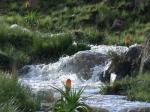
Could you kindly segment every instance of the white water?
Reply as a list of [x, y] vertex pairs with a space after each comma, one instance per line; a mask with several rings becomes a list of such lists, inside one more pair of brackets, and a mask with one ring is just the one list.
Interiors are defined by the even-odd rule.
[[144, 102], [135, 101], [135, 102], [125, 100], [128, 99], [124, 96], [112, 95], [92, 95], [94, 96], [90, 96], [86, 99], [84, 99], [84, 102], [92, 107], [100, 109], [101, 108], [108, 110], [110, 112], [150, 112], [148, 111], [129, 111], [129, 110], [137, 108], [148, 107], [150, 107], [150, 103]]
[[[24, 67], [24, 68], [28, 67], [29, 69], [27, 73], [22, 75], [20, 78], [20, 82], [23, 84], [28, 86], [35, 92], [42, 90], [47, 90], [51, 89], [51, 85], [52, 86], [62, 87], [63, 84], [68, 78], [72, 80], [74, 89], [75, 88], [79, 88], [87, 86], [86, 87], [86, 88], [83, 95], [83, 98], [86, 97], [83, 101], [91, 106], [98, 107], [102, 107], [107, 109], [111, 112], [119, 112], [121, 108], [122, 109], [128, 107], [133, 107], [140, 106], [138, 107], [149, 106], [150, 108], [150, 104], [137, 102], [131, 102], [124, 99], [124, 97], [120, 96], [107, 96], [95, 95], [99, 92], [99, 88], [102, 84], [100, 80], [100, 75], [104, 75], [105, 71], [108, 69], [111, 62], [108, 59], [104, 60], [104, 63], [100, 63], [95, 65], [96, 66], [92, 66], [88, 72], [90, 71], [92, 75], [91, 76], [90, 78], [86, 80], [82, 77], [76, 72], [80, 69], [75, 70], [78, 65], [76, 64], [80, 64], [83, 60], [88, 58], [84, 58], [83, 59], [84, 55], [88, 55], [91, 56], [91, 54], [99, 53], [105, 55], [110, 51], [114, 51], [115, 52], [120, 53], [128, 51], [128, 47], [118, 46], [111, 46], [101, 45], [99, 46], [91, 46], [91, 50], [76, 53], [75, 55], [68, 57], [70, 56], [60, 58], [58, 62], [54, 63], [51, 63], [47, 65], [43, 64], [39, 65], [29, 65]], [[82, 65], [84, 66], [80, 66], [81, 71], [88, 65]], [[90, 60], [95, 60], [89, 58], [90, 59], [85, 61], [89, 62], [93, 62]], [[74, 63], [74, 61], [79, 61], [78, 63]], [[83, 56], [79, 59], [78, 56]], [[77, 58], [78, 60], [73, 60]]]
[[[107, 70], [110, 64], [110, 62], [105, 62], [104, 64], [96, 65], [92, 68], [90, 68], [90, 70], [92, 73], [92, 75], [90, 79], [89, 80], [85, 80], [80, 77], [75, 73], [73, 71], [72, 61], [75, 57], [79, 57], [77, 55], [82, 53], [83, 52], [79, 52], [74, 55], [69, 57], [70, 56], [60, 58], [58, 62], [54, 63], [51, 63], [47, 65], [43, 64], [37, 65], [28, 65], [23, 68], [28, 67], [29, 69], [27, 74], [22, 74], [24, 75], [20, 78], [20, 82], [23, 84], [27, 85], [33, 89], [31, 90], [38, 91], [42, 89], [48, 89], [52, 88], [50, 86], [52, 85], [61, 87], [63, 82], [65, 82], [67, 78], [71, 79], [75, 88], [79, 86], [87, 86], [85, 85], [91, 86], [95, 85], [95, 84], [99, 86], [100, 84], [98, 83], [101, 83], [99, 79], [99, 74]], [[113, 50], [111, 51], [115, 51], [118, 53], [127, 51], [128, 49], [127, 47], [115, 46], [109, 46], [101, 45], [99, 46], [94, 46], [90, 48], [92, 49], [88, 51], [87, 50], [85, 55], [95, 53], [97, 52], [103, 54], [107, 54], [108, 51]], [[91, 60], [86, 60], [89, 61]], [[84, 69], [84, 66], [83, 67]]]

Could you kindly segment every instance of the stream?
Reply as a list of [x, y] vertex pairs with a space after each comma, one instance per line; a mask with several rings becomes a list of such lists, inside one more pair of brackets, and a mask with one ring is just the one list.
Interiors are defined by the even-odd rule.
[[[81, 51], [80, 51], [75, 54], [71, 56], [61, 57], [58, 62], [47, 64], [31, 65], [27, 65], [23, 67], [21, 71], [21, 75], [19, 79], [19, 82], [26, 86], [29, 86], [33, 92], [52, 90], [51, 86], [56, 86], [62, 88], [64, 83], [67, 79], [71, 79], [72, 81], [73, 88], [77, 89], [77, 90], [83, 87], [86, 87], [82, 96], [82, 101], [89, 105], [90, 106], [96, 108], [102, 108], [106, 110], [108, 111], [106, 112], [131, 112], [127, 110], [138, 108], [150, 107], [150, 103], [145, 102], [141, 102], [135, 101], [136, 102], [128, 101], [127, 100], [126, 96], [110, 95], [99, 95], [100, 87], [104, 85], [101, 81], [101, 79], [105, 74], [105, 72], [109, 67], [111, 63], [110, 59], [107, 56], [110, 50], [111, 51], [118, 53], [123, 53], [127, 52], [129, 48], [124, 46], [109, 46], [105, 45], [93, 46], [91, 44], [91, 50]], [[54, 95], [55, 97], [55, 93], [54, 91]]]

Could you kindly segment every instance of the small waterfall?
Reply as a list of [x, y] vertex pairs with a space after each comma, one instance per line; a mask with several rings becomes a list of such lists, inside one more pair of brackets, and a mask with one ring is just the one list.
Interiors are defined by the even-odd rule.
[[[110, 64], [110, 62], [108, 58], [107, 59], [107, 54], [110, 50], [118, 53], [122, 52], [126, 52], [128, 49], [127, 47], [119, 46], [111, 46], [102, 45], [98, 46], [95, 46], [91, 47], [91, 50], [83, 51], [81, 51], [77, 53], [72, 56], [69, 56], [60, 58], [58, 62], [48, 64], [48, 65], [43, 64], [37, 65], [27, 65], [22, 69], [25, 69], [27, 71], [23, 73], [22, 74], [19, 81], [23, 84], [28, 86], [32, 88], [34, 91], [38, 91], [42, 89], [50, 89], [51, 87], [51, 85], [61, 87], [63, 82], [67, 79], [70, 78], [72, 81], [75, 88], [79, 86], [86, 86], [90, 84], [94, 85], [94, 83], [101, 82], [100, 81], [101, 78], [103, 73], [109, 68]], [[98, 87], [100, 84], [98, 83]]]
[[[83, 51], [81, 51], [77, 53], [72, 56], [63, 57], [58, 60], [57, 62], [48, 64], [48, 65], [43, 64], [37, 65], [26, 65], [22, 70], [22, 74], [19, 81], [23, 84], [30, 87], [34, 92], [42, 91], [51, 89], [51, 85], [59, 87], [62, 87], [62, 83], [67, 79], [69, 78], [71, 79], [73, 83], [73, 87], [77, 89], [81, 87], [86, 87], [82, 96], [82, 101], [92, 107], [100, 109], [101, 108], [108, 110], [108, 112], [124, 112], [129, 109], [141, 108], [150, 107], [150, 103], [144, 102], [137, 102], [127, 101], [125, 96], [111, 95], [103, 95], [97, 94], [99, 91], [99, 86], [103, 85], [100, 80], [103, 75], [105, 75], [105, 71], [110, 67], [111, 61], [107, 58], [107, 54], [110, 50], [115, 52], [118, 53], [124, 53], [129, 50], [128, 49], [127, 47], [119, 46], [111, 46], [102, 45], [98, 46], [91, 46], [91, 50]], [[112, 78], [111, 76], [112, 82], [115, 78], [115, 74], [112, 74]], [[85, 77], [84, 76], [89, 76], [87, 77], [89, 78]]]

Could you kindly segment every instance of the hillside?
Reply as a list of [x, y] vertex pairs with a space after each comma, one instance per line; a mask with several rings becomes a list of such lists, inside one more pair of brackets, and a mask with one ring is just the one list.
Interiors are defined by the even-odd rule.
[[[141, 0], [114, 0], [116, 1], [108, 0], [80, 0], [80, 2], [76, 0], [50, 0], [52, 1], [44, 0], [46, 1], [38, 0], [23, 1], [11, 0], [2, 0], [0, 3], [0, 24], [1, 22], [0, 31], [0, 46], [1, 52], [3, 52], [12, 58], [13, 56], [11, 52], [18, 55], [13, 60], [17, 61], [19, 67], [20, 66], [29, 63], [35, 63], [54, 61], [59, 57], [63, 55], [71, 55], [80, 50], [89, 49], [88, 44], [92, 44], [97, 45], [101, 44], [118, 45], [123, 45], [127, 44], [129, 45], [137, 43], [142, 43], [145, 37], [150, 30], [150, 17], [149, 13], [150, 1], [148, 0], [143, 1]], [[10, 29], [9, 27], [15, 23], [21, 27], [16, 29]], [[28, 28], [29, 32], [20, 31], [22, 28]], [[77, 44], [77, 46], [71, 44], [75, 41]], [[0, 60], [1, 63], [4, 63], [3, 60]]]
[[0, 112], [84, 112], [97, 112], [101, 111], [110, 112], [127, 112], [132, 111], [137, 112], [141, 112], [145, 111], [150, 112], [150, 45], [150, 0], [0, 0]]

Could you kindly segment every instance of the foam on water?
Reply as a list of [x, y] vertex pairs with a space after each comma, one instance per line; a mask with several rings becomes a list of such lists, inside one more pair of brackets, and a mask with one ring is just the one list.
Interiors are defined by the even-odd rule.
[[104, 45], [100, 45], [98, 46], [91, 46], [91, 51], [98, 52], [104, 54], [108, 54], [109, 51], [112, 51], [118, 53], [118, 54], [123, 53], [127, 51], [128, 51], [128, 47], [122, 46], [118, 46], [110, 45], [112, 46]]
[[[68, 56], [60, 58], [56, 63], [51, 63], [47, 65], [43, 64], [37, 65], [27, 65], [23, 68], [28, 67], [29, 69], [27, 74], [23, 74], [20, 78], [20, 82], [25, 85], [29, 86], [34, 91], [38, 91], [42, 89], [50, 89], [51, 87], [51, 85], [61, 87], [63, 82], [67, 79], [70, 78], [72, 81], [75, 88], [79, 86], [93, 86], [99, 85], [97, 86], [101, 85], [96, 83], [98, 82], [101, 83], [99, 79], [101, 73], [106, 71], [109, 68], [110, 62], [106, 62], [105, 64], [97, 65], [94, 66], [96, 67], [91, 68], [92, 74], [93, 74], [91, 78], [92, 79], [86, 80], [82, 79], [82, 77], [79, 78], [76, 74], [71, 71], [72, 67], [71, 65], [71, 61], [76, 55], [80, 53], [80, 52], [72, 56]], [[96, 52], [103, 54], [107, 54], [107, 52], [111, 50], [112, 51], [119, 53], [121, 52], [125, 52], [129, 49], [127, 47], [119, 46], [112, 46], [100, 45], [98, 46], [93, 46], [92, 45], [91, 50], [88, 50], [89, 54], [93, 52], [93, 53]]]
[[129, 112], [126, 110], [130, 109], [139, 108], [146, 107], [150, 107], [150, 103], [144, 102], [134, 101], [136, 102], [128, 101], [127, 102], [127, 98], [126, 96], [112, 95], [92, 95], [94, 96], [89, 96], [85, 98], [83, 98], [83, 100], [84, 102], [92, 107], [99, 108], [103, 108], [109, 111], [110, 112]]

